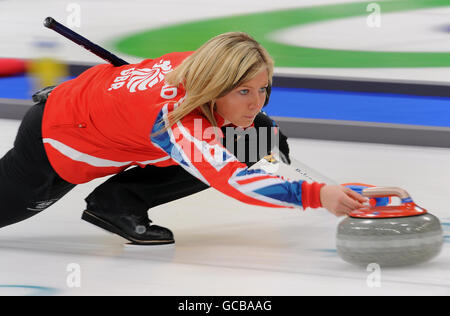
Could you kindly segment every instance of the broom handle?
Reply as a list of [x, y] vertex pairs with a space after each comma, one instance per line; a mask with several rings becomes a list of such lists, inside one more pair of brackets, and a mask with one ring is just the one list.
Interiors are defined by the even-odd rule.
[[73, 42], [83, 47], [94, 54], [108, 62], [117, 67], [129, 64], [129, 63], [96, 44], [90, 41], [84, 37], [63, 25], [51, 17], [47, 17], [44, 22], [44, 26], [55, 31]]

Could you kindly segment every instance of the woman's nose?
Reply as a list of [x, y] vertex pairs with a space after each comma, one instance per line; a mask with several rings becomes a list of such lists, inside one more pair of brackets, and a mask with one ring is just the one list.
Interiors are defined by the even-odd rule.
[[250, 103], [249, 104], [249, 109], [252, 110], [262, 107], [265, 101], [265, 94], [263, 99], [262, 95], [254, 94], [252, 98]]

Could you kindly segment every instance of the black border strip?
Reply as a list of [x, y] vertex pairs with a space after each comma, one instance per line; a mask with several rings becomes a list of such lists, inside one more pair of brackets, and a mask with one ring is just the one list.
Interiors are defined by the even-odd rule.
[[8, 119], [21, 120], [24, 116], [26, 112], [30, 109], [33, 104], [31, 100], [10, 99], [0, 98], [0, 118], [4, 119]]
[[74, 77], [78, 76], [83, 72], [92, 67], [96, 65], [98, 65], [98, 63], [96, 64], [90, 64], [78, 63], [68, 64], [69, 75]]

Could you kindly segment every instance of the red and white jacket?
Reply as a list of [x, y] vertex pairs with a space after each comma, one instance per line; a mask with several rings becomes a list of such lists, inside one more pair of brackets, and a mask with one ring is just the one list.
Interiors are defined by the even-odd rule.
[[[56, 87], [49, 96], [45, 109], [42, 126], [43, 141], [48, 158], [55, 171], [65, 180], [74, 184], [81, 184], [97, 178], [118, 173], [134, 165], [144, 167], [149, 164], [161, 167], [179, 165], [203, 182], [227, 195], [245, 203], [269, 207], [320, 207], [320, 192], [321, 184], [290, 180], [258, 170], [250, 170], [226, 149], [221, 144], [208, 120], [198, 111], [193, 112], [171, 127], [167, 132], [153, 136], [162, 127], [158, 123], [184, 101], [185, 92], [182, 86], [177, 87], [166, 84], [164, 77], [193, 52], [181, 53], [171, 53], [155, 59], [146, 59], [140, 63], [117, 67], [107, 64], [92, 67], [79, 76]], [[225, 120], [216, 112], [215, 116], [219, 127], [223, 126]]]

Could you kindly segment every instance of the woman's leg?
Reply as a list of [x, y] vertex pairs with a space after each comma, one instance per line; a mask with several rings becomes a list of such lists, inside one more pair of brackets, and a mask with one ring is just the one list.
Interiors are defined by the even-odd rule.
[[41, 128], [44, 104], [36, 104], [27, 113], [22, 121], [12, 149], [0, 160], [0, 227], [2, 227], [19, 222], [37, 214], [48, 207], [53, 204], [72, 189], [75, 185], [69, 183], [60, 178], [54, 171], [48, 161], [42, 141]]
[[82, 218], [87, 221], [119, 235], [137, 244], [165, 244], [174, 242], [172, 231], [156, 225], [150, 225], [151, 221], [148, 218], [147, 211], [151, 208], [201, 191], [209, 187], [203, 183], [179, 166], [173, 166], [161, 168], [150, 165], [144, 168], [136, 167], [127, 170], [112, 177], [98, 187], [86, 198], [87, 208]]
[[127, 170], [112, 177], [93, 191], [85, 200], [89, 203], [95, 203], [102, 209], [106, 210], [110, 213], [121, 213], [125, 212], [139, 216], [147, 213], [148, 209], [201, 191], [209, 187], [190, 174], [180, 166], [173, 166], [161, 168], [149, 165], [144, 168], [136, 167]]

